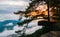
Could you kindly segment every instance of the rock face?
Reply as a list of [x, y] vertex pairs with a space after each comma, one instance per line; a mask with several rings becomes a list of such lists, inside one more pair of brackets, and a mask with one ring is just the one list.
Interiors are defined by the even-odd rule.
[[40, 37], [60, 37], [60, 31], [52, 31], [50, 32], [45, 34]]

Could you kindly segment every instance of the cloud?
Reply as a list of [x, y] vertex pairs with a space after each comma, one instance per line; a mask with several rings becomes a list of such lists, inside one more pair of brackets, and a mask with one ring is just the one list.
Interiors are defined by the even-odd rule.
[[0, 0], [0, 13], [11, 13], [17, 11], [21, 11], [19, 10], [24, 11], [25, 11], [25, 9], [29, 6], [29, 2], [31, 1], [28, 0]]
[[[21, 26], [16, 25], [13, 29], [14, 30], [6, 30], [5, 28], [4, 32], [0, 33], [0, 36], [8, 36], [9, 35], [16, 34], [15, 31], [22, 30], [23, 30], [23, 28], [25, 27]], [[44, 27], [42, 26], [38, 26], [38, 25], [34, 27], [27, 29], [29, 28], [26, 28], [26, 32], [25, 32], [28, 36], [28, 34], [32, 34], [33, 33], [39, 29], [42, 29]], [[37, 24], [33, 22], [35, 22], [36, 22], [38, 21], [35, 21], [31, 22], [31, 24], [28, 24], [32, 26], [35, 25]], [[31, 25], [33, 23], [35, 24]]]
[[13, 26], [13, 23], [9, 23], [5, 26]]
[[15, 34], [14, 30], [4, 30], [4, 32], [0, 33], [0, 35], [1, 37], [5, 36], [5, 37], [12, 34]]
[[[14, 15], [14, 14], [0, 14], [0, 20], [18, 20], [19, 19], [19, 16], [18, 15]], [[3, 15], [4, 15], [4, 16]], [[3, 16], [3, 17], [2, 16]]]
[[1, 8], [0, 9], [0, 13], [11, 13], [16, 12], [22, 10], [20, 11], [25, 11], [26, 7], [22, 6], [11, 6], [5, 5], [7, 6], [0, 6]]
[[0, 5], [12, 5], [17, 6], [15, 5], [20, 6], [27, 6], [28, 4], [28, 2], [24, 1], [2, 1], [1, 3], [0, 1]]

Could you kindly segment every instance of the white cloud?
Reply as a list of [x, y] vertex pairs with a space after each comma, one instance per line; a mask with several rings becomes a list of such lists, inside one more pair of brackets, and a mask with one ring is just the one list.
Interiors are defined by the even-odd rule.
[[5, 26], [13, 26], [13, 23], [9, 23]]
[[29, 0], [0, 0], [1, 1], [31, 1]]
[[10, 14], [0, 14], [0, 20], [18, 20], [19, 18], [19, 16], [18, 15]]
[[0, 10], [10, 10], [8, 9], [12, 10], [11, 9], [15, 10], [16, 8], [16, 10], [19, 9], [25, 9], [28, 5], [29, 7], [29, 2], [23, 1], [0, 1]]
[[[5, 29], [4, 32], [0, 33], [0, 36], [3, 37], [1, 36], [6, 36], [14, 34], [16, 34], [15, 31], [21, 30], [25, 27], [20, 27], [16, 26], [15, 25], [14, 30], [9, 30]], [[35, 31], [42, 28], [42, 26], [38, 26], [28, 29], [27, 28], [25, 33], [28, 34], [26, 35], [34, 33]]]
[[[28, 7], [26, 6], [29, 6], [29, 2], [31, 1], [27, 0], [0, 0], [0, 13], [4, 13], [5, 12], [6, 13], [11, 13], [17, 11], [21, 11], [19, 10], [24, 11], [26, 11], [24, 10]], [[8, 11], [9, 11], [10, 12], [8, 12]]]
[[0, 1], [0, 5], [14, 5], [17, 6], [15, 5], [20, 6], [27, 6], [28, 4], [28, 2], [24, 1], [2, 1], [1, 3]]
[[[26, 28], [26, 32], [24, 33], [28, 34], [31, 34], [35, 32], [37, 30], [43, 28], [43, 26], [38, 26], [38, 24], [37, 24], [39, 20], [35, 20], [31, 22], [27, 25], [32, 27], [30, 28]], [[21, 30], [23, 30], [24, 27], [20, 26], [21, 27], [15, 26], [14, 28], [16, 31]], [[45, 19], [40, 19], [40, 21], [44, 20]], [[26, 25], [25, 23], [24, 25]]]
[[9, 36], [7, 35], [15, 34], [14, 30], [4, 30], [4, 32], [0, 33], [0, 36]]
[[17, 24], [14, 28], [15, 31], [22, 30], [23, 30], [24, 27], [22, 26], [19, 27]]
[[[0, 36], [6, 36], [14, 34], [16, 34], [15, 31], [22, 30], [23, 30], [23, 28], [25, 27], [21, 26], [20, 27], [16, 25], [13, 29], [14, 30], [6, 30], [5, 28], [5, 31], [1, 33], [0, 32]], [[29, 28], [26, 28], [26, 32], [24, 33], [28, 34], [31, 34], [35, 32], [37, 30], [42, 28], [42, 26], [38, 26], [38, 25], [34, 27], [27, 29]], [[36, 22], [38, 21], [34, 21], [30, 23]], [[35, 24], [37, 23], [33, 24], [33, 25], [37, 25]], [[41, 19], [40, 18], [40, 20], [41, 20]]]

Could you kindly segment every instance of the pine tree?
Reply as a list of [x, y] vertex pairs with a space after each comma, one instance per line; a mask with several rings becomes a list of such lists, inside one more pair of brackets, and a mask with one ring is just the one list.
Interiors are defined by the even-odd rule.
[[[39, 1], [45, 1], [48, 7], [48, 18], [47, 19], [48, 19], [48, 21], [41, 21], [41, 22], [38, 22], [39, 25], [43, 24], [45, 26], [44, 28], [38, 30], [36, 32], [30, 35], [24, 35], [25, 33], [24, 32], [22, 36], [19, 37], [39, 37], [44, 34], [49, 32], [49, 31], [51, 31], [51, 30], [59, 30], [60, 28], [58, 28], [55, 26], [56, 22], [53, 22], [54, 23], [50, 22], [50, 16], [49, 16], [49, 7], [53, 7], [53, 11], [55, 11], [54, 8], [56, 7], [57, 9], [56, 10], [59, 8], [60, 1], [59, 0], [31, 0], [33, 2], [29, 3], [30, 6], [26, 9], [25, 13], [26, 17], [28, 17], [28, 15], [26, 15], [26, 14], [28, 14], [29, 12], [31, 12], [31, 11], [35, 11], [35, 10], [33, 10], [33, 8], [35, 6], [36, 3], [39, 3]], [[38, 15], [31, 18], [31, 19], [26, 19], [26, 20], [24, 20], [23, 22], [19, 22], [17, 23], [20, 26], [27, 23], [30, 23], [31, 21], [36, 20], [38, 16], [40, 16], [40, 15]], [[53, 28], [53, 29], [50, 28]], [[54, 28], [56, 28], [54, 29]], [[58, 3], [57, 3], [58, 2]], [[57, 12], [57, 11], [56, 11]], [[19, 31], [18, 32], [19, 32]]]

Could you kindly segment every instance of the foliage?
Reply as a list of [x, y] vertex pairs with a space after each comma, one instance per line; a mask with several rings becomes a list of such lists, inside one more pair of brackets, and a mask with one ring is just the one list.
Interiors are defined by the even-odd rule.
[[[51, 25], [50, 23], [44, 23], [44, 22], [42, 22], [43, 24], [42, 25], [45, 25], [45, 27], [36, 31], [35, 33], [29, 35], [26, 35], [24, 36], [24, 34], [21, 37], [40, 37], [43, 34], [47, 33], [47, 32], [51, 31], [51, 29], [53, 30], [56, 30], [56, 29], [59, 30], [59, 28], [58, 27], [55, 27], [57, 24], [52, 23]], [[51, 7], [54, 7], [54, 8], [56, 7], [59, 8], [60, 1], [59, 0], [48, 0], [48, 1], [47, 0], [43, 0], [46, 1], [47, 4]], [[39, 1], [42, 1], [42, 0], [31, 0], [33, 2], [29, 3], [30, 6], [26, 10], [25, 12], [26, 12], [26, 14], [31, 11], [30, 9], [32, 9], [33, 6], [35, 6], [36, 3], [38, 3]], [[38, 15], [31, 18], [32, 19], [24, 20], [23, 22], [18, 22], [17, 24], [20, 26], [27, 23], [30, 23], [33, 20], [37, 19], [37, 17], [42, 15]], [[51, 28], [51, 27], [53, 27]], [[54, 29], [54, 28], [56, 28]], [[57, 3], [58, 2], [58, 3]], [[57, 11], [56, 12], [57, 12]], [[41, 22], [40, 23], [41, 23]], [[58, 28], [58, 29], [57, 28]]]
[[24, 24], [28, 23], [33, 20], [31, 19], [27, 19], [29, 20], [25, 20], [22, 22], [21, 22], [16, 23], [20, 26]]

